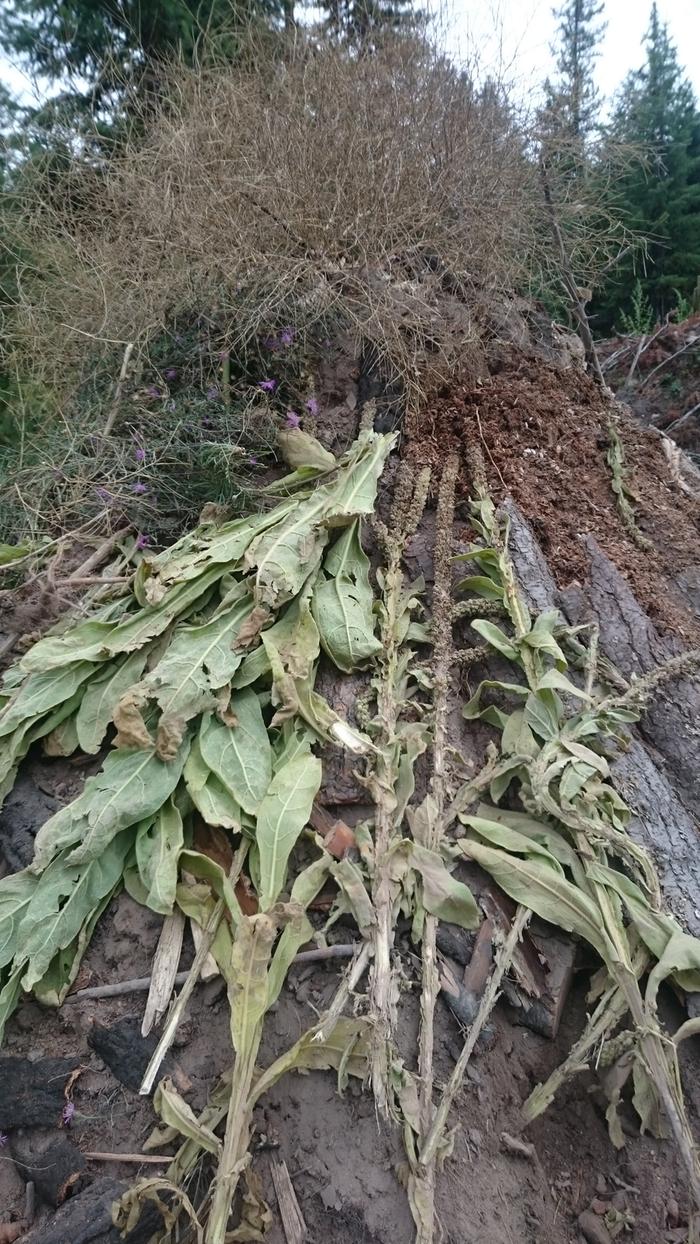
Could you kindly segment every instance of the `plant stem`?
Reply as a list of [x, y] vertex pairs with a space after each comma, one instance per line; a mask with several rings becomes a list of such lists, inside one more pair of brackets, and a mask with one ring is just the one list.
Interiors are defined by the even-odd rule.
[[420, 1162], [425, 1167], [434, 1161], [446, 1127], [451, 1106], [460, 1087], [470, 1058], [480, 1034], [496, 1002], [501, 981], [511, 962], [518, 944], [532, 914], [529, 909], [519, 906], [507, 937], [497, 953], [493, 970], [474, 1021], [469, 1029], [464, 1045], [439, 1104], [428, 1135], [420, 1152]]
[[[434, 719], [433, 726], [433, 759], [431, 787], [434, 801], [434, 815], [430, 821], [429, 838], [424, 845], [437, 851], [443, 838], [446, 795], [445, 770], [448, 718], [448, 686], [452, 652], [452, 627], [451, 556], [456, 482], [459, 463], [457, 455], [450, 455], [443, 470], [438, 497], [434, 559], [435, 574], [432, 616], [432, 629], [434, 645], [433, 686]], [[434, 915], [426, 914], [422, 933], [421, 956], [422, 989], [420, 1006], [419, 1059], [419, 1115], [422, 1141], [428, 1137], [434, 1113], [433, 1095], [434, 1013], [440, 985], [437, 958], [436, 938], [438, 921]], [[413, 1175], [421, 1182], [420, 1211], [416, 1223], [416, 1240], [421, 1244], [432, 1244], [434, 1224], [435, 1161], [431, 1160]]]

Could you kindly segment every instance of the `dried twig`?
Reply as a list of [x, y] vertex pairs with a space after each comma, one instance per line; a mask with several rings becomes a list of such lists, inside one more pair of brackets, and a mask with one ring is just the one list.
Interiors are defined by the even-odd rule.
[[110, 435], [119, 412], [122, 390], [127, 377], [129, 364], [134, 348], [134, 343], [130, 342], [126, 345], [118, 379], [116, 384], [113, 398], [102, 435], [103, 441], [107, 439]]
[[162, 1155], [92, 1151], [87, 1151], [82, 1154], [87, 1159], [94, 1161], [115, 1162], [158, 1165], [169, 1164], [172, 1160], [172, 1155]]
[[302, 1244], [307, 1237], [307, 1227], [301, 1211], [286, 1163], [272, 1158], [270, 1162], [270, 1169], [287, 1244]]
[[178, 910], [164, 920], [154, 958], [149, 994], [146, 1004], [141, 1030], [142, 1036], [147, 1036], [153, 1027], [158, 1024], [168, 1005], [177, 976], [177, 968], [180, 960], [185, 926], [185, 916]]
[[470, 1058], [480, 1034], [496, 1002], [501, 981], [511, 962], [518, 944], [532, 914], [530, 910], [519, 906], [508, 936], [496, 953], [492, 975], [483, 996], [475, 1019], [468, 1032], [464, 1045], [435, 1114], [431, 1128], [420, 1153], [420, 1161], [424, 1167], [434, 1161], [446, 1126], [452, 1104], [461, 1085]]

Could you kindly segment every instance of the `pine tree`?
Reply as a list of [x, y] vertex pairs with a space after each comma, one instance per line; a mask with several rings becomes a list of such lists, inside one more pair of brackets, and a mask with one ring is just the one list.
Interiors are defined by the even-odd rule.
[[167, 0], [10, 0], [0, 17], [0, 45], [5, 52], [24, 61], [34, 73], [62, 85], [64, 97], [82, 95], [98, 108], [122, 85], [129, 84], [146, 69], [174, 52], [191, 61], [203, 36], [235, 39], [235, 30], [251, 18], [260, 17], [279, 27], [289, 14], [283, 0]]
[[415, 30], [424, 21], [424, 13], [415, 8], [412, 0], [326, 0], [326, 26], [332, 34], [365, 48], [382, 35], [390, 32]]
[[599, 21], [604, 9], [603, 0], [567, 0], [554, 14], [559, 20], [557, 45], [551, 50], [557, 55], [558, 78], [553, 83], [548, 80], [546, 84], [547, 102], [545, 109], [545, 126], [548, 131], [577, 146], [583, 146], [595, 129], [601, 99], [594, 81], [594, 67], [605, 24]]
[[[646, 272], [639, 274], [644, 293], [659, 316], [675, 306], [679, 295], [690, 297], [700, 272], [700, 115], [690, 82], [684, 77], [675, 47], [654, 3], [646, 39], [646, 64], [629, 75], [622, 88], [612, 120], [612, 137], [647, 152], [646, 164], [636, 163], [618, 183], [619, 199], [630, 226], [649, 238]], [[624, 306], [630, 299], [634, 278], [628, 268], [627, 291], [617, 290], [617, 303]]]

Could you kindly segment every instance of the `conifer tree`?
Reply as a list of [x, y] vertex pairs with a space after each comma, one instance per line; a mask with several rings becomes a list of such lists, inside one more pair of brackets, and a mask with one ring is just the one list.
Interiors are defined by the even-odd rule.
[[[691, 85], [682, 72], [675, 47], [654, 3], [645, 40], [646, 62], [642, 68], [630, 74], [620, 91], [610, 131], [616, 140], [632, 145], [647, 154], [645, 164], [635, 163], [619, 182], [619, 202], [631, 227], [649, 238], [646, 271], [639, 273], [643, 292], [659, 316], [675, 306], [679, 295], [690, 298], [700, 272], [700, 115]], [[628, 290], [617, 290], [617, 304], [625, 307], [635, 283], [630, 268], [627, 273]]]
[[600, 20], [604, 7], [602, 0], [565, 0], [564, 4], [553, 12], [559, 20], [557, 45], [551, 50], [556, 53], [558, 76], [553, 83], [548, 81], [546, 85], [547, 103], [545, 112], [548, 128], [574, 144], [582, 147], [595, 130], [600, 104], [600, 97], [594, 81], [594, 67], [605, 26]]

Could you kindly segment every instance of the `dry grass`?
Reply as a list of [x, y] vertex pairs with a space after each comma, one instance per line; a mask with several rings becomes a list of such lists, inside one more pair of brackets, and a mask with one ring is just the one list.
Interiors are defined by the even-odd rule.
[[307, 335], [341, 323], [378, 347], [407, 378], [429, 363], [446, 371], [464, 343], [447, 332], [438, 298], [447, 271], [456, 278], [467, 301], [527, 283], [537, 228], [537, 188], [524, 155], [524, 138], [497, 92], [476, 93], [465, 77], [420, 39], [394, 39], [367, 57], [301, 40], [282, 61], [252, 60], [246, 69], [219, 67], [173, 71], [165, 107], [145, 120], [145, 133], [127, 144], [104, 169], [71, 173], [58, 188], [35, 182], [26, 201], [20, 230], [37, 262], [22, 274], [17, 345], [40, 353], [51, 387], [64, 392], [87, 365], [133, 340], [142, 351], [177, 315], [216, 311], [233, 356], [243, 357], [262, 335], [288, 323]]

